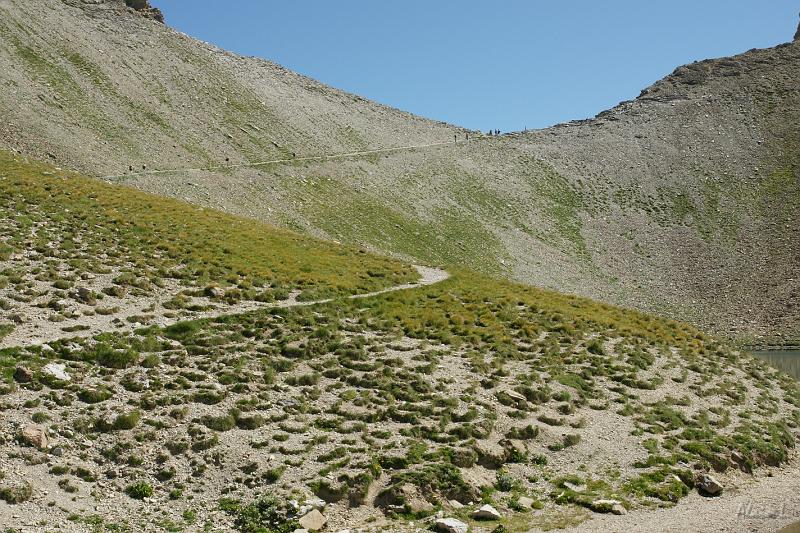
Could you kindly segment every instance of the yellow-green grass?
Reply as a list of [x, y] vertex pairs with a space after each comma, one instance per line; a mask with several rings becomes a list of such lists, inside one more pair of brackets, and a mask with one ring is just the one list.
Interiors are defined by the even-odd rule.
[[303, 290], [302, 298], [350, 294], [374, 290], [416, 279], [419, 274], [409, 265], [366, 253], [356, 248], [331, 244], [257, 222], [121, 186], [111, 185], [0, 151], [0, 247], [5, 258], [26, 251], [34, 251], [43, 262], [66, 264], [77, 273], [114, 271], [125, 273], [120, 281], [134, 286], [158, 284], [168, 277], [192, 283], [216, 283], [235, 286], [244, 291], [257, 289]]

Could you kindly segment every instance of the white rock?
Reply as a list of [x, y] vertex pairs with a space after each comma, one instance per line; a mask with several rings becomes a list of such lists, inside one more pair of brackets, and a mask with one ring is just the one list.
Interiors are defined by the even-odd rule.
[[323, 510], [326, 506], [326, 502], [320, 498], [316, 497], [310, 497], [312, 498], [306, 499], [304, 503], [314, 509]]
[[454, 509], [460, 509], [464, 507], [463, 504], [462, 504], [456, 500], [449, 500], [449, 505]]
[[42, 368], [42, 372], [45, 374], [52, 376], [52, 377], [61, 381], [71, 381], [71, 376], [66, 371], [66, 366], [63, 364], [50, 362]]
[[702, 493], [714, 496], [719, 494], [723, 491], [723, 487], [719, 481], [712, 476], [708, 474], [702, 474], [696, 483], [698, 490]]
[[609, 499], [602, 499], [596, 500], [591, 503], [592, 511], [604, 513], [610, 512], [616, 515], [622, 515], [627, 514], [627, 511], [620, 501]]
[[473, 513], [473, 518], [477, 519], [494, 520], [499, 520], [502, 516], [494, 507], [486, 503]]
[[446, 533], [468, 533], [469, 529], [468, 525], [454, 518], [442, 518], [435, 521], [435, 530]]

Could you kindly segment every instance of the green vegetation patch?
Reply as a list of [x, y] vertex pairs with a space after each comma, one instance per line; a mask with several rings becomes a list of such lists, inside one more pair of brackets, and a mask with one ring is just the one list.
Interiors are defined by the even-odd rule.
[[0, 152], [0, 217], [9, 222], [0, 237], [8, 248], [34, 250], [45, 258], [68, 262], [78, 276], [82, 272], [104, 272], [113, 267], [124, 272], [115, 279], [115, 284], [145, 291], [161, 286], [170, 278], [183, 282], [213, 282], [238, 290], [237, 297], [255, 299], [263, 293], [290, 288], [303, 290], [307, 297], [342, 295], [374, 290], [409, 281], [418, 277], [413, 268], [398, 262], [364, 253], [355, 248], [332, 245], [259, 223], [140, 192], [129, 188], [109, 185]]

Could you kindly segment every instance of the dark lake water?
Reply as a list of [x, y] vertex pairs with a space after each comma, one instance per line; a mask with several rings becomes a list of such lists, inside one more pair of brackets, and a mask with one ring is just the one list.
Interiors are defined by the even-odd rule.
[[800, 350], [773, 350], [771, 351], [752, 351], [754, 355], [766, 361], [773, 366], [800, 380]]

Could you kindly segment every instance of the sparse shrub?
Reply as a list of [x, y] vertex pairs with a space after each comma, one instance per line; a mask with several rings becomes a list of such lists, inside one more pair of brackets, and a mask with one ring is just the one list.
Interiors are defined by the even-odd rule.
[[232, 415], [228, 414], [228, 415], [217, 416], [207, 415], [201, 417], [200, 422], [210, 429], [217, 431], [228, 431], [232, 429], [236, 426], [236, 420]]
[[138, 361], [138, 353], [131, 349], [119, 350], [113, 348], [107, 344], [103, 343], [99, 343], [95, 348], [95, 359], [97, 363], [108, 368], [119, 369], [123, 369], [134, 364]]
[[134, 428], [139, 422], [141, 418], [141, 414], [138, 410], [134, 410], [128, 413], [123, 413], [115, 417], [113, 421], [110, 422], [105, 419], [98, 419], [95, 423], [98, 430], [102, 432], [129, 430]]
[[0, 499], [1, 499], [10, 504], [18, 504], [29, 500], [32, 495], [32, 486], [28, 483], [24, 483], [19, 485], [6, 485], [0, 486]]
[[296, 509], [288, 504], [285, 500], [281, 501], [272, 496], [262, 496], [252, 502], [243, 506], [232, 502], [221, 506], [230, 514], [234, 515], [234, 527], [243, 533], [290, 533], [299, 528], [297, 513]]
[[132, 498], [137, 499], [143, 499], [149, 497], [153, 495], [153, 487], [148, 483], [144, 481], [140, 481], [132, 483], [125, 488], [125, 493]]
[[94, 389], [83, 389], [78, 392], [78, 398], [85, 403], [92, 404], [99, 403], [107, 400], [113, 396], [113, 391], [105, 387], [102, 386]]

